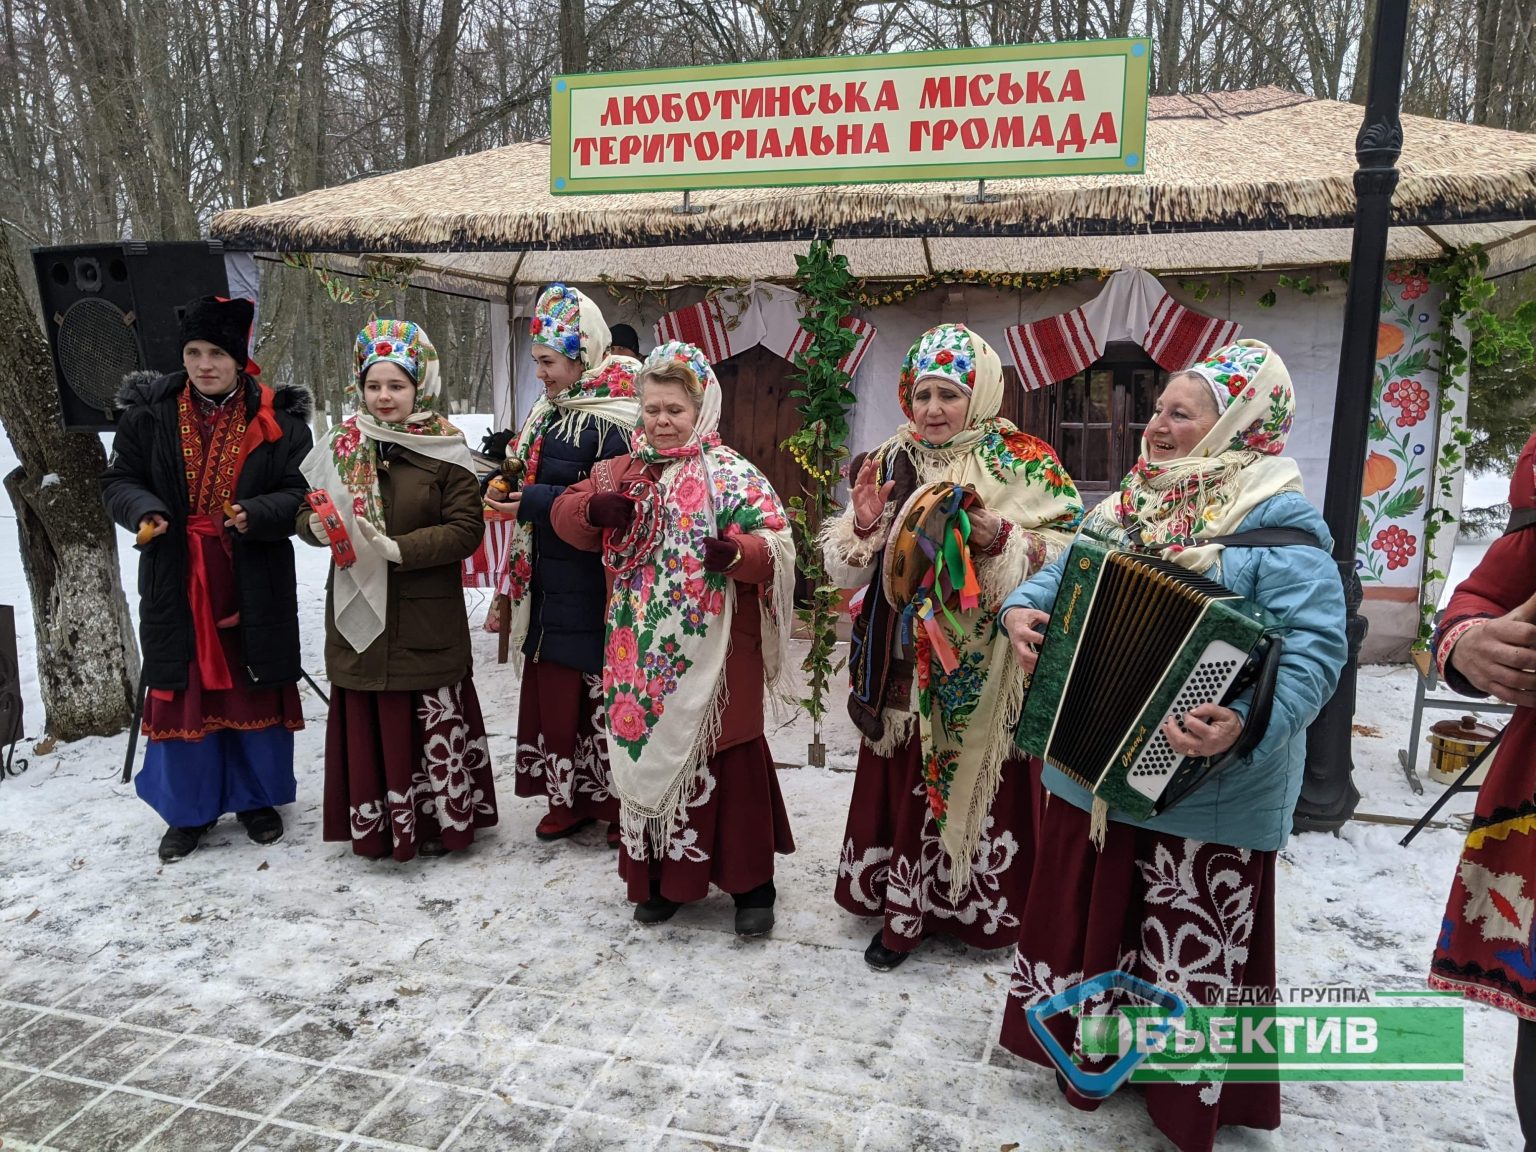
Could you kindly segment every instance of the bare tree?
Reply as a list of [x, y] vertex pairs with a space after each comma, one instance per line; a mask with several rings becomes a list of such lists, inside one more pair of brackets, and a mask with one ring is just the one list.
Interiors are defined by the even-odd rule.
[[32, 603], [40, 688], [50, 733], [63, 741], [120, 731], [132, 717], [132, 681], [137, 672], [136, 646], [120, 583], [115, 529], [104, 513], [96, 481], [106, 461], [97, 435], [63, 432], [48, 348], [18, 278], [5, 230], [0, 228], [0, 325], [9, 333], [8, 354], [0, 359], [0, 416], [20, 463], [3, 481], [16, 510], [20, 549]]

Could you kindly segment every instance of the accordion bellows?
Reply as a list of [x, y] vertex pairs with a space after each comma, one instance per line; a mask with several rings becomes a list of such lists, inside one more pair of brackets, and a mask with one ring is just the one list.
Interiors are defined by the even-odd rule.
[[[1147, 819], [1184, 795], [1206, 775], [1212, 765], [1176, 754], [1161, 731], [1165, 719], [1207, 702], [1223, 703], [1252, 680], [1253, 668], [1271, 645], [1279, 644], [1280, 623], [1267, 611], [1211, 580], [1160, 558], [1116, 550], [1081, 536], [1072, 544], [1016, 732], [1018, 747], [1056, 767], [1133, 820]], [[1249, 746], [1262, 733], [1243, 733]], [[1254, 722], [1268, 710], [1254, 708]]]

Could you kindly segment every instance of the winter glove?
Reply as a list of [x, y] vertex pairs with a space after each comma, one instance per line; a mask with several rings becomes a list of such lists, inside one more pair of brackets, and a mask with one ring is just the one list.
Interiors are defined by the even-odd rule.
[[595, 527], [602, 527], [619, 529], [628, 526], [635, 516], [635, 506], [633, 501], [619, 493], [602, 492], [591, 495], [587, 508], [587, 516], [589, 523]]
[[714, 573], [724, 573], [733, 569], [740, 561], [742, 553], [740, 545], [735, 540], [727, 540], [708, 536], [703, 542], [703, 566], [706, 571]]
[[369, 521], [363, 517], [356, 520], [360, 536], [388, 561], [395, 564], [402, 563], [402, 555], [398, 544], [395, 540], [381, 532]]

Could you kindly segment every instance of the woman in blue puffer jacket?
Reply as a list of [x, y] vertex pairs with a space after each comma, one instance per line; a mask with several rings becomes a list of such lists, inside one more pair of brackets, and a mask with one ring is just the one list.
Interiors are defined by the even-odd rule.
[[[1170, 558], [1266, 608], [1286, 626], [1271, 718], [1256, 749], [1162, 814], [1140, 822], [1095, 802], [1092, 794], [1050, 765], [1043, 772], [1047, 796], [1033, 881], [1026, 899], [1002, 1034], [1003, 1046], [1041, 1064], [1049, 1061], [1029, 1031], [1024, 1010], [1089, 977], [1118, 968], [1177, 994], [1192, 1006], [1225, 999], [1230, 988], [1275, 986], [1274, 889], [1277, 851], [1285, 844], [1302, 781], [1307, 727], [1333, 692], [1346, 655], [1344, 593], [1323, 519], [1303, 495], [1296, 463], [1280, 455], [1292, 424], [1295, 398], [1285, 364], [1266, 344], [1244, 339], [1169, 379], [1144, 434], [1141, 457], [1120, 489], [1091, 512], [1081, 529], [1120, 547]], [[1147, 1084], [1144, 1097], [1153, 1122], [1183, 1152], [1208, 1152], [1222, 1124], [1274, 1129], [1280, 1122], [1279, 1084], [1196, 1082]], [[1021, 586], [1004, 602], [999, 618], [1025, 671], [1031, 671], [1061, 576], [1064, 557]], [[1228, 706], [1202, 704], [1162, 729], [1176, 753], [1217, 757], [1238, 742], [1251, 702], [1241, 696]], [[1227, 548], [1213, 539], [1258, 529], [1300, 529], [1318, 544]], [[1073, 1016], [1061, 1015], [1054, 1026], [1070, 1052]], [[1070, 1102], [1083, 1109], [1095, 1106], [1059, 1078]]]

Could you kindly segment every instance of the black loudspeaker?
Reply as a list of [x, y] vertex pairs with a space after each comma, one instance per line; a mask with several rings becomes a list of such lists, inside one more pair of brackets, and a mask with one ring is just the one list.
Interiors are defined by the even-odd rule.
[[229, 296], [223, 246], [219, 241], [163, 242], [122, 241], [117, 243], [35, 248], [32, 253], [66, 431], [99, 431], [113, 428], [116, 417], [115, 401], [124, 375], [139, 370], [170, 372], [181, 368], [180, 309], [185, 303], [208, 295]]

